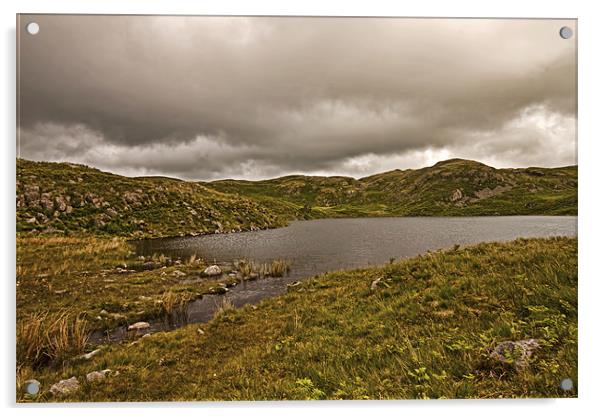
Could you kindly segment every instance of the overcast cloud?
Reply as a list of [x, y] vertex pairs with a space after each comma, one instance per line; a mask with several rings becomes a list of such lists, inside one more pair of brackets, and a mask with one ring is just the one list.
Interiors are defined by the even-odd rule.
[[[491, 20], [192, 17], [90, 16], [46, 16], [23, 16], [20, 36], [19, 155], [27, 159], [76, 162], [127, 175], [163, 175], [202, 180], [232, 177], [252, 179], [279, 176], [292, 173], [362, 176], [387, 170], [422, 167], [452, 157], [475, 159], [497, 167], [540, 166], [562, 166], [576, 163], [576, 39], [562, 40], [557, 33], [562, 25], [575, 26], [571, 20]], [[39, 35], [27, 35], [23, 26], [33, 19], [41, 25]]]

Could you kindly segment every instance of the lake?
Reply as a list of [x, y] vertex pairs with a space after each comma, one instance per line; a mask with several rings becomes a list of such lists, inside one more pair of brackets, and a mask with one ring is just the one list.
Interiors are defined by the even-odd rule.
[[[136, 243], [136, 253], [141, 255], [164, 254], [171, 257], [187, 258], [194, 254], [210, 263], [227, 264], [239, 259], [247, 259], [259, 262], [268, 262], [275, 259], [285, 259], [290, 262], [291, 270], [284, 278], [266, 278], [242, 283], [232, 288], [225, 295], [208, 295], [190, 304], [188, 311], [188, 322], [204, 322], [211, 318], [223, 296], [227, 297], [237, 307], [250, 303], [256, 303], [265, 298], [285, 293], [289, 283], [321, 273], [344, 269], [351, 269], [383, 264], [393, 258], [400, 259], [411, 257], [431, 250], [444, 249], [459, 244], [463, 246], [488, 241], [506, 241], [524, 237], [577, 236], [577, 216], [509, 216], [505, 217], [422, 217], [325, 219], [293, 222], [285, 228], [239, 233], [145, 240]], [[155, 323], [150, 331], [166, 330], [164, 323]]]

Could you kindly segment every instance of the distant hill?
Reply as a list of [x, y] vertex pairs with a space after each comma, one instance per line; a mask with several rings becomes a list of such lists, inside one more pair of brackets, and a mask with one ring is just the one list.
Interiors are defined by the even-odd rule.
[[190, 182], [160, 177], [131, 178], [108, 173], [84, 166], [66, 163], [35, 162], [17, 159], [17, 232], [53, 232], [106, 234], [139, 237], [152, 237], [250, 230], [282, 226], [295, 219], [366, 216], [464, 216], [487, 215], [577, 215], [577, 167], [506, 169], [496, 169], [475, 161], [453, 159], [420, 169], [396, 170], [358, 179], [348, 177], [290, 176], [260, 181], [224, 180], [212, 182]]
[[290, 202], [304, 208], [308, 217], [367, 216], [457, 216], [492, 215], [577, 215], [577, 166], [557, 168], [497, 169], [478, 162], [460, 159], [450, 159], [422, 169], [395, 170], [359, 179], [347, 177], [289, 176], [261, 181], [222, 180], [204, 184], [212, 189], [265, 201], [273, 199]]

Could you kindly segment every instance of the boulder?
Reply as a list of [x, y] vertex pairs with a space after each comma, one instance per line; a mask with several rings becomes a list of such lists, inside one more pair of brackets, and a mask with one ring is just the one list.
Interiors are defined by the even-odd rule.
[[530, 358], [535, 350], [539, 348], [540, 344], [536, 339], [524, 339], [526, 340], [512, 341], [504, 341], [496, 345], [490, 353], [491, 358], [504, 364], [507, 364], [519, 370], [528, 367]]
[[225, 294], [227, 291], [228, 293], [228, 288], [227, 288], [223, 286], [219, 286], [217, 287], [210, 287], [209, 289], [209, 293], [214, 294]]
[[373, 281], [372, 282], [370, 288], [371, 291], [375, 291], [378, 287], [380, 283], [381, 279], [381, 276]]
[[222, 274], [222, 271], [219, 266], [215, 265], [213, 265], [208, 267], [204, 270], [204, 274], [208, 275], [209, 276], [217, 276]]
[[51, 386], [50, 391], [53, 395], [61, 395], [70, 394], [79, 390], [80, 386], [79, 382], [76, 377], [71, 377], [71, 378], [64, 380], [59, 381]]
[[81, 358], [85, 360], [89, 360], [100, 353], [101, 351], [101, 349], [99, 348], [92, 351], [81, 356]]
[[109, 369], [104, 369], [106, 370], [99, 371], [95, 371], [91, 372], [86, 375], [86, 379], [88, 382], [92, 382], [99, 381], [106, 378], [107, 374], [111, 372], [111, 370]]
[[450, 198], [451, 202], [455, 202], [461, 200], [463, 196], [461, 189], [455, 189], [452, 193]]
[[41, 196], [40, 201], [39, 201], [41, 206], [47, 210], [52, 211], [54, 208], [54, 204], [52, 200], [51, 195], [50, 193], [43, 193]]
[[137, 322], [133, 324], [128, 326], [128, 331], [135, 330], [149, 329], [150, 325], [148, 322]]

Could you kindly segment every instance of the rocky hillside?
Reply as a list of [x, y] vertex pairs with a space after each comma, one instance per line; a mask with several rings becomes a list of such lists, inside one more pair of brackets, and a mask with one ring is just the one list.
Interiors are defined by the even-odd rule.
[[17, 232], [42, 232], [111, 234], [138, 237], [152, 237], [241, 231], [283, 226], [290, 220], [329, 217], [375, 216], [566, 215], [577, 215], [577, 167], [509, 169], [496, 169], [474, 161], [454, 159], [438, 163], [434, 166], [415, 170], [396, 170], [359, 179], [343, 177], [288, 176], [264, 181], [247, 181], [227, 180], [204, 183], [157, 177], [130, 178], [103, 172], [86, 166], [63, 163], [34, 162], [18, 159], [17, 164]]
[[196, 183], [167, 178], [155, 177], [130, 178], [103, 172], [96, 169], [74, 164], [35, 162], [19, 159], [17, 163], [16, 201], [17, 209], [17, 232], [57, 232], [61, 233], [84, 232], [142, 237], [152, 237], [237, 231], [283, 226], [293, 217], [276, 214], [273, 210], [249, 198], [228, 195]]
[[395, 170], [359, 179], [344, 177], [320, 177], [290, 176], [257, 182], [225, 180], [205, 184], [210, 188], [255, 198], [285, 200], [305, 208], [306, 216], [373, 216], [384, 215], [407, 216], [528, 215], [577, 215], [577, 166], [554, 168], [497, 169], [475, 161], [456, 159], [450, 159], [422, 169]]

